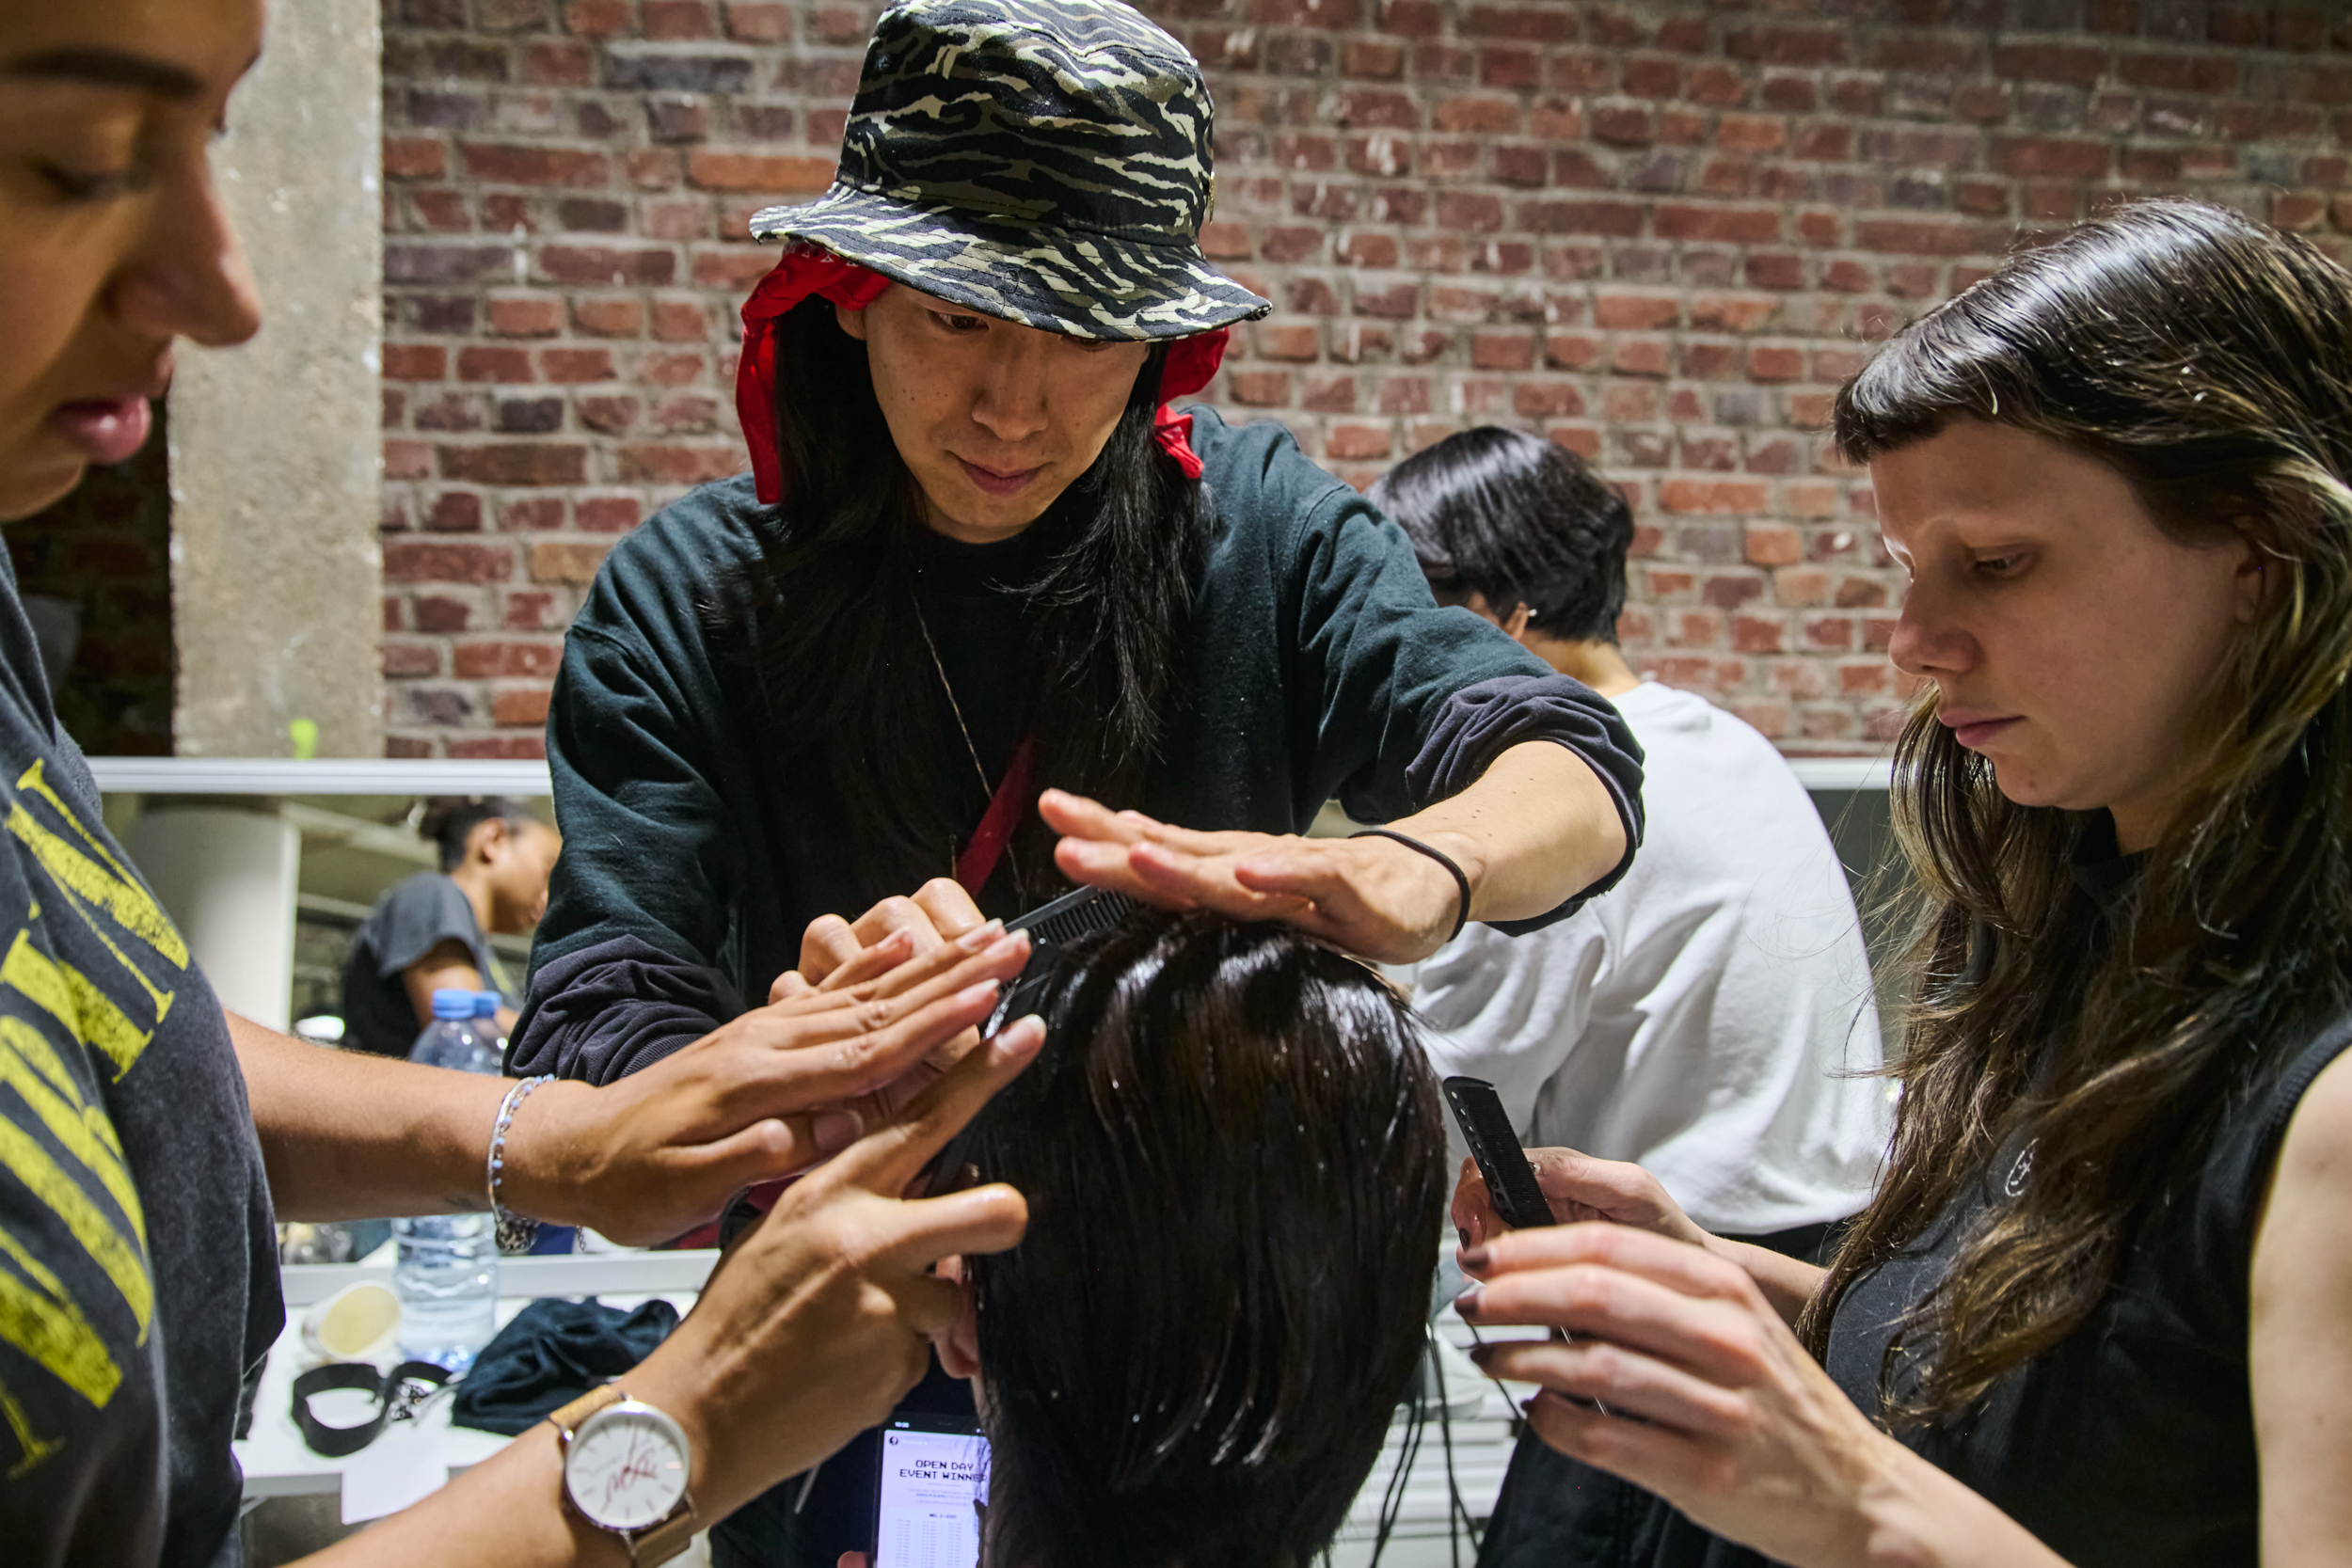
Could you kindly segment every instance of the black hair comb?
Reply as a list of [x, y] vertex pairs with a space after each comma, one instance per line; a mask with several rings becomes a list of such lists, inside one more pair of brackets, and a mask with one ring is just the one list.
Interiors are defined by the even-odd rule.
[[1077, 939], [1110, 927], [1140, 907], [1135, 899], [1114, 891], [1085, 886], [1007, 923], [1007, 932], [1025, 932], [1030, 938], [1033, 949], [1020, 974], [1005, 990], [984, 1027], [984, 1036], [994, 1034], [1008, 1023], [1033, 1010], [1065, 946]]
[[[1141, 907], [1136, 900], [1115, 891], [1084, 886], [1007, 923], [1007, 932], [1025, 931], [1031, 938], [1032, 951], [1019, 975], [1004, 990], [982, 1030], [983, 1038], [993, 1035], [1009, 1023], [1035, 1010], [1056, 969], [1064, 947], [1080, 938], [1109, 928]], [[940, 1176], [959, 1173], [966, 1161], [983, 1108], [923, 1170], [926, 1191], [940, 1192]]]

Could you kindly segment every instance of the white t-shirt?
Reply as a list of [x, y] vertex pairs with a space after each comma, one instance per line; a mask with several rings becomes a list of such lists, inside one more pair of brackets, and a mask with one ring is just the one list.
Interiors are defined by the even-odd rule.
[[1645, 838], [1624, 882], [1564, 921], [1518, 939], [1476, 924], [1419, 967], [1414, 1002], [1437, 1029], [1430, 1045], [1438, 1069], [1493, 1081], [1525, 1143], [1643, 1164], [1703, 1227], [1756, 1235], [1847, 1216], [1864, 1206], [1892, 1127], [1889, 1081], [1858, 1075], [1881, 1065], [1881, 1037], [1867, 958], [1849, 885], [1816, 809], [1786, 762], [1757, 731], [1698, 696], [1647, 681], [1615, 701], [1645, 750]]

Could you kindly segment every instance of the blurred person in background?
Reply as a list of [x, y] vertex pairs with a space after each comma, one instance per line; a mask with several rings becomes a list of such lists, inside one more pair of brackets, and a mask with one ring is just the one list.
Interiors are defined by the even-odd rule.
[[557, 831], [513, 800], [493, 797], [431, 800], [417, 826], [421, 835], [437, 847], [441, 870], [414, 874], [386, 893], [356, 935], [343, 977], [344, 1047], [403, 1058], [431, 1019], [435, 990], [495, 990], [502, 998], [496, 1016], [499, 1036], [511, 1033], [521, 993], [487, 940], [489, 933], [520, 934], [532, 929], [545, 911], [548, 879], [563, 847]]
[[[919, 958], [906, 938], [886, 939], [792, 999], [753, 1010], [623, 1085], [521, 1084], [326, 1051], [228, 1014], [113, 835], [83, 754], [57, 724], [35, 637], [0, 553], [0, 1555], [11, 1568], [206, 1568], [237, 1560], [241, 1484], [231, 1442], [241, 1388], [284, 1326], [274, 1222], [489, 1210], [487, 1154], [501, 1110], [514, 1110], [500, 1195], [522, 1214], [645, 1243], [712, 1218], [733, 1192], [836, 1155], [741, 1239], [672, 1337], [623, 1382], [625, 1393], [671, 1416], [687, 1445], [684, 1495], [656, 1535], [622, 1536], [584, 1517], [550, 1426], [542, 1424], [427, 1499], [332, 1548], [334, 1562], [511, 1565], [657, 1562], [684, 1545], [694, 1518], [721, 1515], [877, 1420], [926, 1365], [928, 1336], [953, 1319], [954, 1290], [928, 1274], [933, 1259], [1009, 1245], [1025, 1220], [1018, 1195], [997, 1185], [911, 1203], [900, 1196], [924, 1161], [1038, 1048], [1042, 1028], [1017, 1022], [885, 1121], [830, 1109], [904, 1076], [985, 1020], [1027, 945], [984, 926]], [[209, 169], [208, 150], [263, 39], [260, 0], [0, 0], [0, 522], [31, 515], [67, 494], [91, 464], [123, 461], [143, 444], [179, 339], [228, 347], [257, 330], [261, 306]]]
[[1615, 889], [1546, 929], [1516, 939], [1476, 924], [1418, 966], [1413, 1000], [1437, 1031], [1430, 1047], [1442, 1070], [1492, 1081], [1525, 1142], [1643, 1164], [1702, 1226], [1799, 1256], [1819, 1255], [1832, 1227], [1866, 1203], [1892, 1125], [1868, 958], [1847, 879], [1813, 803], [1777, 750], [1752, 727], [1700, 696], [1637, 676], [1617, 644], [1634, 518], [1626, 499], [1575, 453], [1532, 435], [1487, 426], [1454, 435], [1399, 464], [1374, 487], [1371, 498], [1408, 534], [1437, 597], [1493, 622], [1544, 662], [1612, 699], [1644, 749], [1648, 828], [1642, 855]]

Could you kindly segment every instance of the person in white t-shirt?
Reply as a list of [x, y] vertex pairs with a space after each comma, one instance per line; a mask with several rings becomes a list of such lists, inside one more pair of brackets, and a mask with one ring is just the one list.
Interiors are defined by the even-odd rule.
[[1614, 701], [1645, 752], [1646, 839], [1623, 882], [1566, 920], [1520, 937], [1476, 923], [1418, 967], [1414, 1001], [1438, 1032], [1430, 1045], [1440, 1071], [1491, 1080], [1526, 1144], [1643, 1164], [1702, 1227], [1804, 1256], [1820, 1251], [1831, 1227], [1865, 1204], [1891, 1130], [1891, 1084], [1879, 1076], [1881, 1040], [1868, 961], [1854, 905], [1833, 845], [1795, 774], [1759, 732], [1699, 696], [1636, 676], [1615, 641], [1633, 523], [1627, 500], [1571, 451], [1532, 436], [1487, 426], [1458, 434], [1400, 464], [1374, 488], [1371, 499], [1409, 534], [1437, 597], [1490, 619], [1548, 663]]

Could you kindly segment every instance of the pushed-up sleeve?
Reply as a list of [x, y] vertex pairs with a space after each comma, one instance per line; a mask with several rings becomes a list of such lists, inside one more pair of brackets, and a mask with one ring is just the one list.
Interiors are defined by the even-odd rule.
[[1334, 484], [1303, 516], [1287, 556], [1298, 689], [1321, 705], [1311, 719], [1318, 739], [1318, 766], [1343, 809], [1359, 820], [1383, 823], [1422, 810], [1472, 785], [1502, 752], [1530, 740], [1561, 744], [1590, 766], [1616, 804], [1629, 847], [1609, 877], [1541, 916], [1494, 924], [1509, 933], [1538, 928], [1565, 916], [1623, 877], [1642, 836], [1641, 748], [1614, 706], [1583, 684], [1552, 672], [1487, 621], [1467, 610], [1436, 605], [1406, 534], [1351, 489]]
[[720, 965], [739, 873], [714, 774], [707, 723], [680, 685], [679, 673], [596, 625], [574, 625], [550, 702], [548, 746], [554, 801], [565, 846], [550, 879], [548, 905], [534, 940], [530, 987], [515, 1036], [511, 1070], [608, 1082], [660, 1060], [742, 1011], [742, 1003]]

